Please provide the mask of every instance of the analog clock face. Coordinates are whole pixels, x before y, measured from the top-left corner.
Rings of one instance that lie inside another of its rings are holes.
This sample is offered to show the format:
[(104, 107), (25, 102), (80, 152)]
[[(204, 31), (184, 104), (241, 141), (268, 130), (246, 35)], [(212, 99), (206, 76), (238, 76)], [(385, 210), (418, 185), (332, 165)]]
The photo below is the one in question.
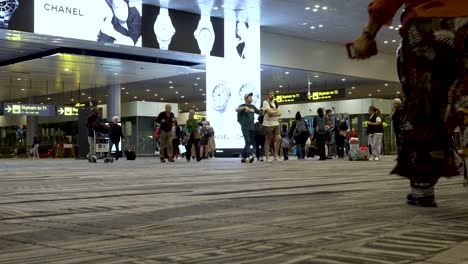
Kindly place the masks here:
[(16, 0), (0, 0), (0, 13), (1, 15), (8, 14), (14, 10), (17, 7), (18, 3)]
[(244, 96), (249, 93), (253, 93), (252, 100), (253, 98), (252, 104), (255, 105), (259, 99), (259, 95), (257, 91), (253, 85), (249, 83), (245, 83), (247, 84), (242, 85), (239, 91), (239, 105), (242, 104), (246, 103), (245, 102)]
[(170, 41), (175, 32), (175, 30), (173, 26), (170, 18), (169, 15), (165, 14), (160, 14), (156, 22), (155, 28), (155, 32), (158, 38), (163, 41)]
[(227, 87), (223, 84), (219, 84), (214, 87), (212, 94), (212, 98), (213, 108), (216, 110), (221, 110), (225, 108), (229, 99), (231, 95)]
[(209, 48), (209, 47), (211, 44), (212, 38), (212, 34), (211, 30), (205, 27), (200, 30), (198, 37), (199, 45), (202, 47)]

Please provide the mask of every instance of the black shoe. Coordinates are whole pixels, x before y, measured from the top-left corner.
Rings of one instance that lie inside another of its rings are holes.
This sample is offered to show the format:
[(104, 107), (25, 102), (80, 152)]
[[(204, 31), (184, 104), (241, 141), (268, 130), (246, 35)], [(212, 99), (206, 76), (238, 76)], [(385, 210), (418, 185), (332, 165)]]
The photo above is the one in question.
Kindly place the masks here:
[(249, 162), (252, 163), (254, 162), (255, 158), (254, 157), (250, 157), (250, 158)]
[(169, 162), (175, 162), (175, 160), (173, 159), (168, 159)]
[(247, 163), (247, 161), (244, 157), (242, 160), (241, 158), (241, 163)]
[(435, 196), (432, 196), (434, 195), (418, 198), (414, 197), (412, 193), (409, 193), (407, 196), (407, 204), (415, 206), (426, 207), (437, 207), (437, 204), (435, 200)]
[(200, 161), (203, 159), (201, 158), (198, 158), (196, 159), (198, 163)]
[(165, 159), (160, 159), (161, 164), (162, 163), (165, 163), (166, 162)]

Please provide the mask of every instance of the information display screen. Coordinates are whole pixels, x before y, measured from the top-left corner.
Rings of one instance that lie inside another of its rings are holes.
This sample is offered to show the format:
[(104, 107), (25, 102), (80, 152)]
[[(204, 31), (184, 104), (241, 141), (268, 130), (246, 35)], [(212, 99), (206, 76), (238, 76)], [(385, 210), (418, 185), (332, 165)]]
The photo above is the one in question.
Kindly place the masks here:
[(58, 106), (56, 107), (57, 112), (57, 116), (78, 116), (79, 108), (75, 107), (67, 106)]

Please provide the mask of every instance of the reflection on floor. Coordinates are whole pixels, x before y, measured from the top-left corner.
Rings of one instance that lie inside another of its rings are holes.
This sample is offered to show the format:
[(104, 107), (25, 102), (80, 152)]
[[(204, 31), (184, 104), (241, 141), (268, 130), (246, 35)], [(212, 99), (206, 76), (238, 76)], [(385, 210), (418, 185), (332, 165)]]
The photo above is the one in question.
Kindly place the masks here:
[(112, 164), (90, 164), (86, 161), (68, 160), (0, 160), (0, 263), (222, 263), (468, 263), (468, 202), (466, 191), (462, 186), (462, 179), (442, 180), (437, 188), (438, 208), (414, 208), (404, 204), (409, 185), (406, 180), (387, 174), (393, 166), (393, 157), (385, 157), (382, 162), (316, 161), (296, 161), (268, 164), (263, 163), (243, 164), (237, 159), (219, 159), (187, 163), (179, 160), (174, 164), (161, 164), (158, 160), (147, 158), (133, 161), (120, 160)]

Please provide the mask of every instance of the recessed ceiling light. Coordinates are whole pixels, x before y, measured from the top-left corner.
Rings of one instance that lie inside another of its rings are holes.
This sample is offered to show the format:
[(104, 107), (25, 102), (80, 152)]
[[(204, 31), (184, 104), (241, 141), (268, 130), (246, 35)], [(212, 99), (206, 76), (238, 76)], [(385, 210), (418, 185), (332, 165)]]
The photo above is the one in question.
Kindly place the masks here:
[(18, 101), (17, 103), (20, 104), (22, 103)]
[(309, 28), (314, 29), (315, 29), (315, 26), (312, 26)]
[(353, 92), (349, 92), (350, 96), (352, 93)]
[(150, 89), (145, 90), (148, 92), (150, 92)]
[(357, 88), (353, 86), (353, 87), (350, 88), (353, 89), (353, 90)]
[(179, 92), (177, 91), (174, 93), (179, 94)]
[(137, 99), (139, 97), (135, 96), (134, 95), (134, 99)]
[(317, 75), (315, 75), (314, 78), (319, 78), (319, 76)]
[(207, 94), (202, 94), (202, 96), (205, 96)]
[(45, 104), (41, 102), (40, 104), (42, 105)]
[(185, 104), (186, 105), (188, 105), (187, 101)]
[(159, 96), (157, 95), (159, 94), (154, 94), (155, 97)]
[(98, 103), (102, 103), (101, 99), (100, 101), (99, 99)]
[(199, 111), (199, 108), (196, 108), (197, 111)]
[(84, 96), (86, 94), (84, 93), (80, 94)]
[(160, 98), (160, 100), (164, 100), (164, 98)]
[(318, 12), (318, 9), (314, 8), (316, 9), (311, 10), (314, 12)]
[(197, 106), (192, 106), (192, 108), (195, 108)]
[(393, 44), (394, 43), (398, 42), (396, 40), (392, 40)]
[(384, 41), (384, 44), (388, 44), (388, 41)]
[(223, 5), (225, 4), (221, 5), (222, 8), (226, 7)]
[(125, 87), (121, 87), (121, 90), (125, 90), (126, 88)]
[(168, 88), (172, 89), (175, 87), (171, 86)]
[(73, 97), (72, 99), (69, 100), (74, 101)]
[(389, 86), (389, 84), (387, 83), (385, 83), (384, 86)]
[(198, 77), (195, 79), (199, 80), (202, 78)]
[(126, 92), (127, 96), (129, 93), (130, 92)]
[(381, 90), (379, 89), (376, 91), (381, 92)]
[(142, 100), (142, 102), (147, 102), (144, 100)]
[(369, 94), (369, 96), (372, 96), (372, 94)]
[(398, 91), (397, 94), (398, 94), (402, 93)]
[(312, 8), (310, 7), (305, 7), (305, 10), (310, 10)]
[(215, 6), (213, 9), (216, 10), (220, 9), (219, 8)]
[(390, 26), (389, 29), (394, 29), (394, 27), (392, 26)]
[(303, 23), (300, 24), (304, 26), (308, 25), (308, 23), (307, 22), (303, 22)]
[(323, 28), (323, 25), (319, 25), (319, 28)]
[(48, 96), (47, 100), (51, 100), (50, 96), (49, 98)]
[(24, 87), (23, 89), (22, 87), (21, 91), (25, 91)]
[(343, 82), (347, 80), (344, 78), (340, 80), (344, 81)]
[(279, 93), (281, 91), (277, 90), (276, 93)]
[(265, 69), (261, 68), (260, 71), (263, 71)]
[(283, 85), (280, 85), (277, 87), (282, 88), (283, 88)]
[(401, 24), (397, 27), (401, 28), (403, 26)]
[(203, 102), (206, 103), (206, 101)]
[(203, 91), (203, 89), (199, 89), (199, 91)]
[(182, 99), (186, 97), (182, 95), (181, 97)]
[(66, 71), (69, 71), (69, 69), (67, 68), (63, 69)]
[(198, 86), (198, 83), (193, 84), (196, 86)]
[(17, 78), (18, 82), (19, 81), (23, 80), (21, 78)]
[(88, 99), (91, 99), (93, 97), (88, 97)]
[(327, 10), (328, 8), (329, 7), (325, 6), (321, 8), (324, 10)]
[(400, 30), (398, 29), (400, 28), (395, 28), (396, 31)]
[(316, 5), (313, 7), (317, 8), (320, 8), (320, 5)]
[(170, 81), (169, 80), (169, 84), (172, 84), (174, 82)]
[(120, 74), (116, 73), (114, 73), (115, 76), (116, 74), (116, 76)]
[(290, 72), (286, 71), (285, 74), (288, 75), (289, 75)]

